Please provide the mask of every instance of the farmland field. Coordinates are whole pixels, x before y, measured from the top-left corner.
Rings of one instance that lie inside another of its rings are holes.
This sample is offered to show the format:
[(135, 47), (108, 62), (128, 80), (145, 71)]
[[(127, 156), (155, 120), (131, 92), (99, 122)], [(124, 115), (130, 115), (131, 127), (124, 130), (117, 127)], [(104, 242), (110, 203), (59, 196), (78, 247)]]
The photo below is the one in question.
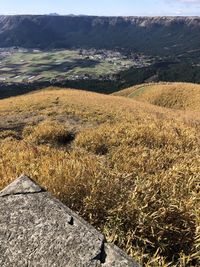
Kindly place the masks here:
[(138, 67), (149, 65), (149, 60), (143, 56), (137, 57), (136, 59), (127, 57), (118, 52), (101, 50), (85, 50), (81, 49), (73, 50), (57, 50), (45, 51), (15, 48), (8, 49), (0, 49), (0, 82), (16, 83), (54, 80), (59, 81), (64, 80), (89, 79), (93, 79), (110, 76), (133, 66)]

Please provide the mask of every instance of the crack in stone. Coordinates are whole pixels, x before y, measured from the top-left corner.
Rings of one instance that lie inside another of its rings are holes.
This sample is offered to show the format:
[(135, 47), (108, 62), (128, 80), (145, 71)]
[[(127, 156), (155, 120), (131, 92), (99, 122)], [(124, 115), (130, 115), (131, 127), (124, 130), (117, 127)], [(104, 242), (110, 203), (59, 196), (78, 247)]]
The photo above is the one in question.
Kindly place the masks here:
[(71, 215), (70, 221), (69, 219), (68, 224), (69, 224), (73, 226), (74, 224), (74, 219)]
[(34, 194), (43, 193), (47, 191), (43, 189), (39, 190), (41, 191), (33, 192), (22, 192), (10, 193), (0, 196), (0, 197), (4, 198), (5, 197), (11, 196), (24, 195), (30, 195), (28, 194), (33, 195)]
[[(23, 260), (23, 266), (29, 267), (33, 264), (39, 266), (46, 266), (47, 260), (50, 266), (54, 266), (57, 261), (57, 266), (69, 266), (69, 261), (71, 267), (80, 266), (80, 261), (85, 263), (81, 266), (102, 267), (111, 266), (115, 267), (120, 266), (127, 267), (140, 266), (127, 257), (120, 249), (107, 243), (106, 238), (72, 211), (66, 207), (59, 201), (54, 198), (45, 190), (32, 180), (25, 176), (21, 176), (2, 191), (0, 193), (0, 211), (0, 218), (5, 224), (3, 224), (3, 235), (1, 248), (3, 257), (0, 255), (0, 267), (4, 263), (6, 251), (15, 244), (20, 244), (20, 248), (24, 257), (22, 259), (17, 250), (17, 246), (14, 246), (13, 253), (10, 257), (7, 265), (10, 266), (9, 262), (14, 262), (17, 266), (17, 262)], [(9, 224), (10, 230), (6, 232)], [(32, 241), (28, 243), (28, 237)], [(21, 230), (26, 231), (23, 235)], [(50, 241), (52, 244), (49, 246)]]
[(93, 261), (100, 261), (101, 264), (105, 264), (106, 262), (107, 255), (105, 249), (105, 243), (106, 243), (105, 239), (103, 239), (100, 247), (100, 251), (99, 254), (95, 256), (92, 260)]

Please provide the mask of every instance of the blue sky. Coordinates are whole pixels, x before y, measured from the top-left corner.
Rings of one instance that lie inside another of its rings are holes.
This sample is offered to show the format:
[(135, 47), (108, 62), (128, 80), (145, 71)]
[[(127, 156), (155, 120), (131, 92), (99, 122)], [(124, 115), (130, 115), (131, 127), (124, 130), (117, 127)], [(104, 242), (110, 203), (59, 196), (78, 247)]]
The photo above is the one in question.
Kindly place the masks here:
[(118, 16), (122, 15), (127, 16), (148, 16), (171, 15), (185, 15), (200, 16), (200, 0), (0, 0), (0, 14), (47, 14), (56, 12), (63, 15), (68, 14), (77, 14), (98, 15), (107, 15)]

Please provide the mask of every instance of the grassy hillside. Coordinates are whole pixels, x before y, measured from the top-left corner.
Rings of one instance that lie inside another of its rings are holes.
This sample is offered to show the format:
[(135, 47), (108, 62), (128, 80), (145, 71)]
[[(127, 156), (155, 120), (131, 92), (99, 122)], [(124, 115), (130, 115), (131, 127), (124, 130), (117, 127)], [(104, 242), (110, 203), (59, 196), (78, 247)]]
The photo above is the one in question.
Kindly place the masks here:
[(81, 91), (50, 88), (18, 97), (0, 100), (0, 190), (20, 174), (24, 173), (30, 176), (104, 233), (109, 241), (113, 242), (137, 259), (145, 266), (200, 266), (200, 203), (199, 199), (200, 145), (200, 113), (176, 111), (155, 106), (123, 97), (111, 96)]
[(200, 84), (182, 83), (151, 83), (149, 84), (144, 84), (136, 86), (114, 93), (114, 95), (119, 96), (123, 96), (144, 102), (146, 102), (163, 107), (182, 110), (195, 111), (200, 111)]

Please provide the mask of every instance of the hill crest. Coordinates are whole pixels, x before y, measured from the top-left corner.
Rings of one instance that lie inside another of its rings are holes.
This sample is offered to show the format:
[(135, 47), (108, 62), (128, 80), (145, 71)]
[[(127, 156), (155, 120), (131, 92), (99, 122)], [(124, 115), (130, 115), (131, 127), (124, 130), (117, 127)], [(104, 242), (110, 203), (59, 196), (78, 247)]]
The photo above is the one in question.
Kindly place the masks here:
[(118, 96), (122, 96), (127, 97), (132, 99), (162, 107), (179, 110), (196, 111), (200, 111), (200, 105), (199, 107), (200, 99), (200, 84), (184, 83), (170, 83), (164, 82), (166, 83), (155, 83), (143, 84), (131, 87), (120, 91), (113, 94), (113, 95)]

